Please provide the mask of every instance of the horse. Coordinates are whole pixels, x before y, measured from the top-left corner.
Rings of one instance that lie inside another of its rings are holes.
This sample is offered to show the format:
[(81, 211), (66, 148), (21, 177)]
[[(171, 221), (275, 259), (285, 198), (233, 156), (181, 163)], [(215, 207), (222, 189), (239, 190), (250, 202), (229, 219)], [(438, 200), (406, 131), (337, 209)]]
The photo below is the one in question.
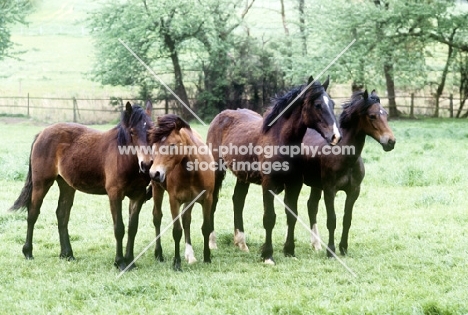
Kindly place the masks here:
[[(105, 132), (98, 131), (76, 123), (60, 123), (49, 126), (37, 135), (32, 144), (29, 161), (29, 168), (26, 180), (20, 195), (9, 210), (27, 209), (27, 231), (26, 240), (22, 250), (26, 259), (33, 259), (33, 234), (34, 226), (38, 218), (43, 200), (53, 183), (57, 182), (60, 193), (56, 212), (61, 250), (60, 257), (69, 260), (75, 260), (69, 238), (68, 225), (71, 210), (76, 190), (89, 194), (108, 195), (113, 222), (116, 247), (115, 266), (122, 270), (134, 268), (133, 259), (134, 242), (138, 226), (139, 213), (143, 203), (146, 199), (146, 188), (150, 181), (148, 173), (153, 158), (142, 150), (136, 150), (137, 154), (124, 150), (147, 145), (148, 130), (152, 127), (151, 113), (153, 105), (148, 100), (146, 110), (136, 105), (126, 104), (126, 108), (122, 113), (120, 123), (112, 129)], [(125, 196), (130, 197), (128, 239), (125, 256), (123, 256), (122, 244), (125, 228), (122, 219), (122, 201)]]
[[(311, 187), (310, 196), (307, 204), (310, 223), (312, 231), (311, 236), (312, 246), (317, 250), (321, 249), (320, 239), (317, 227), (317, 219), (318, 205), (323, 189), (327, 215), (327, 226), (329, 233), (327, 256), (332, 258), (335, 253), (334, 234), (336, 226), (336, 219), (334, 201), (336, 193), (341, 190), (346, 192), (346, 198), (344, 210), (342, 238), (339, 247), (341, 254), (346, 256), (348, 248), (348, 235), (351, 224), (353, 207), (360, 194), (360, 186), (365, 174), (364, 166), (361, 156), (367, 134), (381, 144), (384, 151), (390, 151), (394, 148), (396, 141), (392, 131), (387, 122), (387, 113), (380, 103), (380, 99), (373, 90), (369, 96), (367, 91), (356, 91), (350, 101), (344, 104), (342, 113), (340, 117), (340, 130), (343, 137), (335, 152), (340, 154), (320, 154), (303, 156), (304, 161), (304, 184)], [(308, 129), (303, 140), (304, 146), (312, 146), (318, 149), (317, 152), (325, 153), (323, 149), (327, 144), (315, 130)]]
[[(214, 160), (210, 151), (198, 133), (190, 127), (190, 125), (177, 115), (168, 114), (157, 118), (157, 126), (150, 131), (150, 143), (153, 147), (153, 163), (149, 172), (152, 182), (152, 193), (154, 202), (153, 213), (153, 221), (157, 236), (159, 236), (162, 216), (162, 204), (164, 191), (168, 191), (171, 213), (174, 221), (173, 230), (173, 237), (175, 245), (175, 253), (173, 263), (174, 270), (181, 271), (180, 242), (182, 234), (182, 228), (178, 218), (181, 205), (184, 204), (185, 210), (181, 215), (183, 228), (185, 236), (185, 258), (189, 264), (197, 262), (191, 243), (190, 230), (192, 209), (195, 201), (201, 205), (203, 210), (203, 218), (202, 233), (204, 237), (204, 262), (211, 262), (210, 249), (216, 248), (215, 240), (210, 235), (212, 230), (211, 223), (211, 209), (213, 198), (214, 180)], [(160, 237), (157, 237), (155, 252), (155, 257), (159, 262), (164, 260)]]
[[(262, 185), (263, 205), (264, 210), (263, 219), (263, 224), (265, 231), (265, 242), (262, 246), (261, 255), (263, 262), (267, 264), (275, 264), (273, 257), (272, 232), (276, 221), (276, 216), (274, 208), (274, 195), (285, 190), (285, 205), (295, 213), (293, 214), (286, 210), (288, 230), (293, 230), (296, 223), (297, 201), (303, 182), (301, 169), (297, 167), (298, 154), (289, 154), (280, 150), (295, 150), (300, 144), (307, 128), (314, 128), (330, 143), (334, 145), (339, 142), (341, 136), (337, 127), (335, 117), (329, 105), (334, 102), (326, 92), (329, 82), (329, 77), (322, 85), (310, 78), (308, 84), (294, 88), (284, 95), (273, 100), (273, 104), (263, 117), (256, 113), (246, 109), (226, 110), (217, 115), (210, 125), (207, 137), (207, 144), (211, 146), (214, 158), (218, 165), (215, 172), (215, 184), (211, 214), (212, 218), (212, 226), (220, 189), (226, 172), (226, 167), (230, 169), (237, 179), (232, 199), (234, 207), (234, 243), (243, 250), (248, 251), (245, 238), (242, 216), (246, 194), (251, 183)], [(286, 256), (294, 256), (294, 236), (292, 232), (285, 242), (283, 251)], [(268, 152), (272, 148), (280, 148), (279, 154)]]

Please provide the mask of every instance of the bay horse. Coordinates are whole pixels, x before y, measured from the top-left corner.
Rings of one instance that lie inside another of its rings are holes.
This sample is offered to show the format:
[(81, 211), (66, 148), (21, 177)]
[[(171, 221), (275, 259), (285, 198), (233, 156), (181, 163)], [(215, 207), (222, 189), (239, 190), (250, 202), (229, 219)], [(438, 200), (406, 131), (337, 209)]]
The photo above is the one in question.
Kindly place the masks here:
[[(341, 136), (337, 127), (335, 117), (329, 105), (333, 102), (326, 91), (329, 83), (328, 77), (322, 86), (319, 82), (315, 82), (306, 90), (306, 86), (296, 87), (281, 97), (275, 99), (272, 106), (263, 117), (256, 113), (246, 109), (226, 110), (217, 115), (210, 125), (207, 137), (207, 144), (211, 146), (214, 158), (218, 165), (215, 172), (215, 184), (212, 211), (212, 221), (215, 212), (221, 185), (225, 175), (225, 165), (229, 168), (237, 178), (233, 196), (234, 214), (234, 243), (242, 249), (248, 251), (245, 239), (242, 216), (246, 194), (251, 183), (260, 184), (262, 188), (264, 213), (263, 218), (263, 224), (266, 233), (265, 242), (262, 247), (261, 254), (264, 264), (274, 264), (272, 240), (272, 233), (276, 220), (276, 216), (274, 208), (274, 197), (271, 192), (277, 194), (285, 190), (285, 204), (297, 215), (297, 201), (303, 182), (301, 169), (296, 162), (300, 162), (300, 155), (294, 156), (280, 152), (276, 155), (258, 151), (272, 147), (289, 149), (300, 145), (307, 128), (314, 128), (330, 143), (334, 145), (340, 140)], [(284, 245), (283, 251), (286, 256), (294, 256), (294, 237), (293, 232), (296, 221), (296, 217), (286, 210), (288, 228), (291, 232)], [(243, 153), (238, 150), (242, 147), (254, 149)], [(229, 152), (220, 152), (222, 148), (230, 147)], [(314, 79), (310, 77), (309, 84)]]
[[(76, 190), (91, 194), (108, 195), (113, 222), (116, 247), (115, 266), (124, 271), (133, 260), (134, 242), (137, 230), (139, 213), (146, 196), (146, 188), (150, 181), (148, 171), (152, 162), (151, 154), (147, 154), (142, 150), (137, 150), (137, 154), (123, 153), (122, 149), (147, 145), (148, 130), (152, 127), (151, 113), (153, 105), (148, 100), (146, 110), (127, 102), (126, 108), (122, 113), (120, 123), (111, 130), (103, 132), (75, 123), (60, 123), (49, 126), (37, 135), (32, 144), (26, 181), (20, 195), (10, 210), (28, 209), (26, 240), (22, 250), (26, 259), (33, 259), (33, 234), (34, 226), (38, 218), (43, 200), (53, 183), (57, 182), (60, 193), (56, 212), (61, 250), (60, 257), (69, 260), (75, 260), (69, 238), (68, 225), (71, 210)], [(122, 201), (125, 196), (130, 197), (129, 214), (128, 239), (125, 256), (123, 255), (122, 242), (125, 231), (122, 215)]]
[[(387, 122), (387, 113), (380, 103), (380, 99), (373, 90), (369, 96), (367, 90), (355, 92), (350, 101), (343, 105), (343, 111), (340, 117), (340, 130), (343, 137), (336, 150), (340, 154), (320, 154), (304, 156), (304, 184), (311, 187), (310, 196), (307, 204), (310, 223), (312, 231), (311, 238), (313, 247), (317, 250), (321, 249), (316, 219), (318, 210), (318, 205), (323, 189), (327, 215), (327, 226), (329, 233), (327, 256), (332, 257), (335, 251), (334, 236), (336, 225), (336, 217), (334, 203), (336, 193), (341, 190), (345, 191), (346, 197), (344, 211), (342, 236), (339, 248), (341, 254), (346, 255), (348, 248), (348, 235), (351, 224), (353, 207), (360, 193), (360, 186), (365, 174), (364, 166), (361, 155), (365, 142), (366, 136), (370, 136), (382, 145), (384, 151), (392, 151), (396, 142), (392, 131)], [(304, 145), (317, 147), (319, 152), (326, 152), (322, 149), (328, 145), (316, 131), (308, 129), (303, 140)]]
[[(181, 205), (185, 205), (185, 211), (181, 216), (185, 239), (185, 257), (189, 264), (196, 262), (190, 236), (191, 214), (195, 198), (197, 203), (201, 204), (203, 211), (203, 218), (202, 233), (204, 237), (204, 262), (211, 263), (210, 248), (216, 248), (214, 241), (210, 239), (211, 225), (211, 209), (213, 198), (214, 180), (214, 161), (211, 152), (198, 133), (190, 127), (190, 125), (177, 115), (168, 114), (157, 118), (157, 126), (150, 131), (150, 143), (153, 147), (153, 163), (149, 172), (152, 182), (152, 191), (154, 203), (153, 214), (153, 221), (157, 236), (159, 236), (162, 217), (162, 204), (164, 191), (168, 191), (171, 213), (174, 221), (173, 230), (173, 237), (175, 245), (175, 251), (173, 263), (174, 270), (181, 271), (180, 243), (182, 232), (182, 227), (178, 218)], [(155, 257), (159, 262), (164, 260), (160, 237), (157, 237), (155, 252)]]

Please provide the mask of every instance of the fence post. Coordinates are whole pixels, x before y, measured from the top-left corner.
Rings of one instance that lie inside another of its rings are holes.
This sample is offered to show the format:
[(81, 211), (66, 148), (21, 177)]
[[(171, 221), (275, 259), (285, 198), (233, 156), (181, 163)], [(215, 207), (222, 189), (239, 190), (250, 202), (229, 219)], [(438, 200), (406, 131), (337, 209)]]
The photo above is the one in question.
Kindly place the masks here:
[(451, 118), (453, 118), (453, 94), (450, 94), (449, 101), (450, 119)]
[(77, 102), (75, 97), (74, 96), (72, 97), (73, 103), (73, 122), (77, 123)]
[(411, 93), (411, 97), (410, 110), (410, 118), (414, 119), (415, 118), (414, 113), (414, 93)]
[(166, 95), (165, 100), (165, 114), (168, 114), (168, 108), (169, 110), (168, 105), (168, 99)]
[(27, 118), (30, 118), (30, 103), (29, 99), (30, 101), (29, 95), (29, 91), (27, 94)]

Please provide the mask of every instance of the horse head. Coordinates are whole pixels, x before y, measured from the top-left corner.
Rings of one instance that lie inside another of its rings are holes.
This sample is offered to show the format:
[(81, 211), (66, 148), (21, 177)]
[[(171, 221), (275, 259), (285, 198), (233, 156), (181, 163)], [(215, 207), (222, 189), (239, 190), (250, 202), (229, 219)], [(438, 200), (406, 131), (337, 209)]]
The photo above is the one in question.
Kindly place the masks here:
[(341, 139), (341, 135), (337, 126), (336, 119), (334, 113), (334, 102), (326, 91), (329, 84), (329, 76), (322, 86), (319, 81), (315, 81), (311, 75), (308, 84), (308, 89), (305, 95), (304, 101), (304, 105), (302, 109), (302, 119), (305, 123), (307, 127), (317, 130), (331, 145), (336, 145)]
[(153, 156), (153, 163), (150, 169), (149, 173), (152, 180), (162, 183), (164, 182), (168, 173), (177, 165), (181, 163), (186, 154), (187, 146), (191, 143), (189, 134), (190, 130), (190, 125), (177, 115), (170, 114), (158, 117), (157, 126), (150, 131), (150, 142), (152, 146)]
[(384, 151), (389, 151), (393, 150), (396, 140), (387, 120), (388, 114), (381, 104), (379, 98), (374, 89), (369, 95), (366, 89), (364, 92), (359, 91), (354, 94), (350, 103), (345, 105), (343, 113), (340, 119), (341, 127), (348, 128), (353, 121), (357, 121), (358, 127), (362, 131), (373, 138), (382, 145)]
[(152, 108), (152, 104), (149, 99), (146, 104), (146, 110), (144, 110), (140, 107), (136, 105), (132, 105), (128, 102), (126, 103), (126, 107), (122, 114), (121, 121), (119, 128), (118, 139), (119, 145), (130, 145), (138, 149), (136, 151), (138, 160), (138, 165), (142, 173), (147, 173), (152, 163), (152, 158), (150, 150), (146, 150), (148, 143), (148, 131), (152, 128), (153, 124), (151, 118)]

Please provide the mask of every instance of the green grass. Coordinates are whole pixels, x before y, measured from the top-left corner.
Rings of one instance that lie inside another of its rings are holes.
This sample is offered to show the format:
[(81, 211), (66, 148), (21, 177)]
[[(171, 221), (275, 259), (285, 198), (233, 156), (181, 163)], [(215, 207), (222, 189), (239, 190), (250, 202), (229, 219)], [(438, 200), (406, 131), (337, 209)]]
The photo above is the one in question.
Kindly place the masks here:
[[(296, 230), (296, 259), (286, 258), (281, 253), (286, 227), (284, 210), (277, 204), (277, 222), (273, 236), (277, 266), (266, 266), (260, 262), (259, 249), (264, 239), (260, 187), (252, 186), (246, 203), (245, 226), (250, 253), (242, 253), (233, 246), (232, 237), (233, 228), (231, 196), (235, 180), (230, 174), (224, 183), (215, 220), (219, 249), (212, 252), (212, 264), (197, 263), (192, 265), (183, 264), (184, 273), (172, 272), (173, 241), (170, 230), (162, 238), (166, 261), (162, 263), (155, 262), (152, 248), (137, 261), (138, 269), (117, 279), (118, 272), (112, 265), (115, 250), (111, 218), (107, 197), (76, 194), (69, 227), (72, 244), (77, 261), (67, 262), (57, 258), (60, 250), (55, 213), (58, 192), (55, 185), (46, 197), (34, 234), (34, 261), (26, 261), (21, 252), (26, 230), (26, 214), (6, 212), (20, 192), (26, 172), (30, 146), (33, 136), (44, 127), (26, 121), (7, 124), (0, 119), (2, 129), (0, 145), (0, 210), (0, 264), (2, 268), (0, 302), (3, 312), (14, 314), (77, 314), (148, 314), (451, 314), (467, 314), (466, 291), (468, 287), (467, 202), (468, 172), (465, 161), (468, 150), (468, 127), (464, 121), (440, 120), (399, 121), (390, 122), (398, 141), (395, 150), (386, 154), (376, 142), (369, 138), (363, 153), (367, 174), (363, 184), (361, 196), (356, 203), (349, 245), (349, 255), (341, 259), (358, 275), (354, 278), (338, 261), (327, 259), (324, 252), (314, 252), (311, 248), (307, 231), (298, 223)], [(155, 238), (151, 215), (152, 202), (143, 206), (135, 247), (136, 255)], [(192, 238), (196, 257), (202, 261), (201, 208), (196, 206), (193, 216)], [(299, 200), (299, 216), (307, 222), (306, 205), (309, 189), (304, 187)], [(336, 198), (339, 238), (344, 195), (341, 191)], [(326, 242), (325, 211), (321, 203), (319, 214), (319, 229)], [(163, 228), (171, 222), (167, 200), (164, 205)], [(205, 136), (207, 128), (195, 124), (195, 129)], [(105, 131), (112, 125), (95, 126)]]

